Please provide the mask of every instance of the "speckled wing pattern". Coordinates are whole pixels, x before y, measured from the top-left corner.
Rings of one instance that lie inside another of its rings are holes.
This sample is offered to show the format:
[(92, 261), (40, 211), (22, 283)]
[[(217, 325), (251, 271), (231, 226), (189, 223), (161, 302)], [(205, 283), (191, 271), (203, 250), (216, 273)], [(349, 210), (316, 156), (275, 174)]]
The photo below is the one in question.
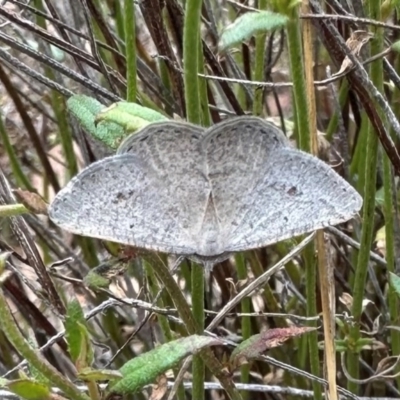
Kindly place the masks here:
[(239, 117), (229, 119), (206, 130), (183, 122), (162, 122), (149, 125), (123, 142), (115, 155), (99, 161), (87, 167), (58, 194), (49, 209), (50, 218), (58, 225), (74, 233), (113, 241), (168, 253), (217, 258), (222, 254), (262, 247), (310, 231), (349, 220), (361, 209), (362, 199), (356, 191), (327, 165), (313, 156), (292, 148), (281, 130), (260, 118), (252, 117)]
[(308, 154), (292, 148), (281, 130), (265, 121), (252, 117), (244, 117), (228, 121), (226, 125), (211, 131), (204, 139), (212, 193), (218, 218), (222, 222), (221, 233), (222, 247), (225, 252), (236, 252), (264, 246), (327, 226), (345, 222), (357, 214), (362, 204), (362, 198), (351, 186), (322, 161)]
[[(204, 166), (199, 151), (204, 129), (185, 123), (164, 122), (149, 125), (136, 134), (131, 136), (122, 143), (116, 155), (101, 160), (90, 165), (69, 182), (57, 195), (49, 209), (49, 216), (56, 224), (73, 233), (169, 253), (190, 254), (196, 252), (197, 248), (191, 232), (199, 223), (201, 206), (205, 206), (210, 190), (209, 185), (204, 173)], [(198, 207), (197, 214), (192, 212), (193, 205)], [(190, 185), (191, 180), (197, 183)], [(189, 181), (190, 191), (187, 186)]]

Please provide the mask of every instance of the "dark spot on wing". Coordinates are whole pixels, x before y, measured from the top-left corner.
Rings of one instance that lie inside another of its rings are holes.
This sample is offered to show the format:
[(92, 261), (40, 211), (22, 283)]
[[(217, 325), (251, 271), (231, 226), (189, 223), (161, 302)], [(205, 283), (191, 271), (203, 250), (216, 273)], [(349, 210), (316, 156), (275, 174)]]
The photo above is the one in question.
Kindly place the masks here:
[(321, 204), (324, 206), (330, 205), (329, 204), (327, 200), (323, 198), (319, 198), (318, 200), (320, 204)]
[(287, 190), (287, 194), (291, 196), (293, 196), (297, 194), (299, 194), (296, 187), (294, 186), (291, 187)]
[(130, 196), (129, 192), (125, 194), (126, 193), (120, 192), (118, 192), (115, 197), (112, 201), (113, 204), (118, 204), (120, 202), (128, 200), (128, 199)]

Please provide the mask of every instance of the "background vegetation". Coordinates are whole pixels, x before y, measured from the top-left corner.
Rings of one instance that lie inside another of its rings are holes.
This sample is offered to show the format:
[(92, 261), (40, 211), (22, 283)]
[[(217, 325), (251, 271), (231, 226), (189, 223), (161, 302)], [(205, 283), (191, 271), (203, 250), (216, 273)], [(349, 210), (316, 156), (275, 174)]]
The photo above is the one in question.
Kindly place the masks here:
[[(112, 379), (105, 373), (96, 379), (81, 376), (85, 367), (117, 369), (136, 356), (187, 333), (203, 333), (196, 323), (208, 328), (206, 334), (226, 339), (227, 346), (213, 348), (220, 374), (236, 344), (266, 329), (302, 326), (316, 328), (305, 335), (290, 340), (219, 379), (232, 398), (257, 399), (322, 398), (328, 379), (331, 398), (336, 396), (335, 376), (339, 392), (347, 397), (400, 398), (397, 357), (400, 353), (399, 307), (394, 274), (390, 285), (389, 273), (399, 273), (399, 225), (397, 192), (400, 158), (398, 153), (400, 92), (400, 61), (396, 48), (399, 34), (397, 0), (317, 1), (262, 0), (247, 2), (215, 0), (70, 1), (36, 0), (28, 2), (9, 0), (0, 3), (0, 131), (2, 288), (0, 316), (0, 374), (10, 380), (1, 385), (14, 392), (17, 378), (24, 380), (22, 398), (56, 398), (45, 389), (57, 386), (69, 399), (86, 398), (75, 389), (87, 386), (92, 400), (102, 397), (96, 382)], [(175, 284), (162, 265), (167, 260), (137, 252), (122, 276), (119, 264), (101, 264), (119, 251), (113, 246), (61, 232), (46, 217), (46, 206), (34, 193), (49, 201), (81, 167), (110, 153), (110, 149), (88, 135), (66, 110), (66, 99), (75, 94), (85, 94), (107, 105), (123, 99), (141, 104), (176, 119), (185, 119), (208, 126), (230, 115), (256, 114), (278, 123), (297, 147), (318, 154), (356, 187), (365, 199), (361, 218), (318, 234), (315, 242), (291, 252), (301, 240), (293, 240), (237, 256), (216, 266), (203, 283), (203, 269), (184, 261), (176, 275), (182, 296), (161, 289)], [(226, 395), (198, 355), (193, 357), (193, 366), (183, 379), (187, 386), (193, 381), (192, 390), (177, 389), (176, 398), (222, 398)], [(355, 29), (375, 34), (360, 54), (362, 64), (344, 44)], [(289, 253), (285, 266), (244, 296), (242, 290)], [(260, 21), (253, 15), (231, 34), (226, 27), (246, 14), (255, 12), (253, 8), (280, 13)], [(112, 281), (109, 289), (89, 289), (87, 273), (100, 265), (96, 271)], [(159, 379), (152, 398), (166, 396), (167, 381)], [(347, 54), (345, 74), (328, 79), (340, 67)], [(167, 374), (170, 383), (177, 379), (178, 368)], [(130, 396), (139, 399), (149, 397), (149, 390)], [(31, 368), (15, 371), (26, 358)], [(13, 329), (6, 299), (19, 330)], [(17, 341), (21, 332), (30, 342)], [(231, 387), (232, 382), (241, 383), (238, 391)], [(328, 347), (335, 336), (336, 350)], [(39, 356), (31, 348), (43, 348)], [(193, 305), (194, 315), (189, 312), (188, 304)]]

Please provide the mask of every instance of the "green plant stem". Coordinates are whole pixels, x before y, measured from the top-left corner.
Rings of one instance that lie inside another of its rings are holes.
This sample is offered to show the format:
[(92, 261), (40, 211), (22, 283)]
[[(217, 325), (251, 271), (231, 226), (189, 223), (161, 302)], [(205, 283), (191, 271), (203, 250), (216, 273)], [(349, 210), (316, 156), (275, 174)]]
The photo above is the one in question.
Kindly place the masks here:
[(184, 76), (186, 111), (188, 121), (197, 124), (201, 124), (201, 118), (199, 92), (199, 88), (198, 73), (199, 69), (198, 62), (200, 42), (200, 24), (202, 0), (187, 0), (185, 8), (183, 42), (183, 54)]
[[(51, 94), (51, 104), (56, 120), (64, 156), (66, 160), (68, 177), (70, 178), (78, 173), (78, 168), (76, 158), (73, 147), (72, 134), (69, 126), (69, 122), (65, 111), (66, 107), (65, 98), (59, 93), (52, 89)], [(46, 77), (52, 81), (57, 81), (55, 74), (52, 68), (46, 65), (45, 72)], [(45, 30), (47, 29), (45, 18), (39, 15), (36, 18), (38, 26)], [(41, 11), (46, 11), (41, 0), (36, 0), (35, 3), (36, 7)], [(43, 52), (46, 53), (45, 48)]]
[[(255, 55), (254, 73), (253, 78), (256, 81), (264, 81), (264, 71), (265, 49), (265, 43), (267, 35), (265, 34), (260, 34), (256, 36)], [(256, 116), (261, 116), (263, 109), (263, 90), (259, 88), (255, 87), (254, 91), (253, 114)], [(267, 0), (259, 0), (258, 9), (262, 10), (266, 9), (267, 5)]]
[(301, 38), (300, 23), (298, 15), (298, 11), (296, 11), (287, 25), (287, 40), (289, 52), (289, 57), (290, 67), (293, 84), (293, 90), (294, 102), (296, 110), (298, 139), (298, 145), (300, 149), (310, 153), (309, 121), (306, 92), (304, 67), (303, 63), (302, 44)]
[[(255, 56), (254, 75), (253, 79), (256, 81), (263, 81), (264, 77), (264, 66), (265, 50), (265, 46), (266, 34), (259, 34), (256, 38)], [(263, 111), (263, 90), (255, 86), (254, 92), (253, 111), (254, 116), (261, 116)]]
[(9, 161), (17, 186), (24, 188), (30, 191), (34, 191), (34, 190), (28, 178), (24, 174), (18, 158), (15, 153), (13, 146), (12, 146), (7, 132), (4, 125), (3, 120), (0, 114), (0, 137), (8, 157)]
[[(393, 182), (393, 171), (389, 159), (385, 153), (383, 157), (384, 175), (384, 191), (385, 195), (384, 204), (385, 226), (386, 238), (386, 254), (387, 268), (389, 272), (395, 272), (395, 249), (394, 234), (395, 230), (394, 225), (394, 219), (396, 216), (392, 210), (398, 205), (394, 203), (393, 194), (395, 189), (392, 184)], [(396, 293), (391, 285), (389, 285), (388, 294), (388, 300), (391, 326), (398, 324), (399, 319), (398, 298)], [(400, 332), (395, 329), (390, 329), (391, 338), (392, 354), (400, 354)], [(400, 111), (400, 91), (396, 89), (393, 99), (394, 108), (395, 115), (399, 115)], [(398, 55), (395, 62), (396, 70), (400, 67), (400, 58)], [(400, 375), (395, 379), (399, 388), (400, 386)], [(400, 369), (399, 368), (394, 371), (398, 373)]]
[[(125, 28), (126, 16), (124, 16), (124, 14), (126, 10), (123, 11), (121, 2), (117, 1), (113, 1), (111, 8), (110, 6), (110, 11), (115, 17), (115, 22), (116, 30), (117, 34), (121, 40), (125, 42)], [(131, 3), (133, 7), (133, 1), (127, 1), (129, 2), (124, 2), (125, 7), (130, 7), (129, 5), (127, 6), (126, 3)], [(125, 51), (125, 48), (121, 49)], [(121, 44), (121, 48), (123, 47)]]
[(343, 80), (339, 91), (338, 102), (339, 100), (340, 109), (336, 111), (330, 120), (327, 128), (325, 133), (327, 141), (331, 141), (333, 135), (337, 130), (339, 118), (339, 113), (341, 113), (342, 108), (344, 105), (348, 95), (349, 90), (349, 86), (347, 80)]
[(85, 383), (87, 385), (90, 397), (91, 400), (101, 400), (101, 396), (99, 390), (99, 388), (96, 382), (94, 381), (89, 381)]
[[(385, 227), (385, 234), (386, 250), (385, 257), (387, 264), (387, 268), (388, 272), (395, 273), (395, 246), (394, 235), (393, 206), (392, 167), (389, 159), (387, 155), (383, 153), (383, 168), (384, 190), (384, 205)], [(391, 284), (389, 285), (388, 292), (388, 299), (390, 318), (391, 324), (398, 324), (399, 313), (398, 308), (398, 301), (397, 296)], [(394, 329), (391, 329), (391, 340), (392, 354), (400, 354), (400, 332)], [(400, 383), (400, 377), (398, 377), (397, 382)]]
[[(205, 318), (204, 311), (204, 267), (196, 263), (192, 263), (192, 273), (191, 277), (192, 283), (192, 309), (193, 315), (199, 329), (199, 333), (203, 334), (203, 330)], [(204, 389), (205, 372), (203, 359), (199, 356), (194, 356), (192, 364), (193, 382), (192, 396), (194, 399), (203, 400), (205, 392)]]
[[(110, 44), (106, 39), (105, 34), (102, 32), (105, 31), (104, 26), (105, 25), (103, 21), (105, 21), (103, 13), (104, 7), (103, 5), (104, 1), (102, 0), (90, 0), (95, 4), (95, 8), (99, 11), (99, 18), (91, 18), (88, 28), (92, 30), (95, 40), (101, 42)], [(110, 51), (105, 50), (103, 47), (99, 47), (98, 51), (100, 59), (103, 60), (104, 64), (116, 68), (116, 64), (115, 59), (113, 55)], [(113, 84), (109, 80), (103, 73), (105, 80), (112, 88)], [(120, 24), (120, 30), (124, 29), (122, 24)], [(121, 7), (118, 8), (121, 10)]]
[(368, 119), (366, 113), (362, 112), (361, 126), (359, 132), (355, 150), (352, 159), (350, 166), (350, 176), (354, 177), (357, 173), (358, 177), (356, 183), (356, 187), (359, 193), (363, 196), (365, 185), (365, 157), (367, 145), (368, 131)]
[(56, 192), (60, 189), (60, 186), (56, 175), (51, 165), (51, 164), (42, 144), (39, 136), (31, 118), (28, 113), (25, 105), (10, 79), (10, 74), (6, 72), (1, 63), (0, 64), (0, 80), (15, 105), (16, 108), (21, 117), (25, 129), (28, 134), (33, 147), (39, 158), (45, 172), (43, 181), (48, 181)]
[[(202, 121), (202, 125), (206, 127), (210, 126), (212, 122), (211, 119), (209, 107), (208, 102), (209, 104), (208, 97), (208, 85), (207, 80), (203, 78), (199, 78), (199, 88), (201, 109)], [(207, 74), (204, 68), (204, 61), (202, 51), (198, 51), (198, 63), (199, 69), (203, 74)], [(200, 44), (201, 47), (201, 41)]]
[[(326, 391), (326, 396), (332, 400), (337, 400), (336, 369), (335, 330), (335, 326), (333, 320), (333, 311), (331, 307), (330, 299), (334, 297), (330, 267), (327, 263), (325, 240), (323, 231), (320, 230), (316, 232), (315, 244), (316, 250), (320, 292), (320, 297), (323, 319), (324, 341), (324, 365), (328, 379), (329, 391)], [(317, 125), (317, 114), (315, 97), (314, 74), (314, 43), (311, 21), (304, 21), (302, 32), (303, 39), (306, 88), (309, 118), (310, 134), (311, 153), (318, 157), (319, 151)], [(314, 343), (318, 341), (317, 331), (311, 332), (316, 336), (310, 338), (310, 359), (316, 361), (319, 357), (319, 351), (314, 347)], [(314, 397), (322, 400), (322, 388), (313, 383), (314, 393)], [(303, 0), (302, 8), (302, 12), (306, 14), (311, 13), (309, 0)], [(316, 298), (309, 301), (309, 294), (307, 291), (307, 301), (311, 306), (311, 313), (316, 314)], [(317, 327), (316, 321), (312, 322), (310, 321), (309, 326)], [(312, 366), (318, 370), (320, 366), (316, 365)], [(312, 253), (309, 259), (312, 260), (313, 257)]]
[(0, 218), (9, 217), (11, 217), (24, 214), (28, 214), (31, 212), (22, 204), (12, 204), (8, 205), (1, 205), (0, 208)]
[[(161, 59), (158, 64), (159, 65), (160, 77), (163, 84), (167, 91), (172, 92), (172, 88), (171, 81), (165, 61)], [(171, 104), (167, 103), (165, 105), (165, 111), (167, 115), (172, 115), (173, 111), (173, 108)]]
[[(241, 107), (244, 109), (247, 107), (247, 100), (246, 91), (242, 85), (236, 85), (235, 83), (234, 88), (236, 96)], [(241, 51), (234, 52), (232, 55), (233, 60), (235, 61), (237, 65), (242, 67), (244, 70), (244, 63), (243, 56), (245, 44), (243, 43), (241, 47)], [(227, 4), (228, 12), (228, 19), (233, 22), (237, 16), (237, 8), (233, 5)]]
[(86, 394), (80, 392), (68, 379), (63, 376), (51, 365), (34, 350), (30, 346), (20, 332), (13, 318), (9, 308), (2, 288), (0, 288), (0, 326), (7, 338), (12, 344), (22, 358), (27, 360), (30, 365), (36, 369), (54, 385), (64, 392), (71, 400), (90, 400)]
[[(66, 103), (62, 95), (53, 90), (51, 94), (53, 110), (56, 118), (61, 142), (64, 154), (67, 164), (68, 173), (68, 177), (70, 178), (76, 175), (78, 171), (78, 168), (73, 146), (72, 135), (69, 125), (67, 114), (65, 111), (66, 107)], [(49, 79), (56, 80), (53, 71), (49, 68), (46, 69), (46, 74)]]
[[(291, 18), (287, 26), (287, 37), (289, 52), (289, 57), (293, 86), (294, 101), (296, 110), (298, 143), (300, 149), (310, 152), (310, 127), (308, 106), (303, 58), (299, 15), (298, 6), (292, 12)], [(316, 302), (316, 271), (314, 259), (314, 245), (310, 244), (303, 250), (306, 275), (307, 316), (312, 317), (317, 315)], [(311, 372), (316, 376), (320, 376), (320, 368), (318, 342), (316, 333), (308, 335), (308, 339)], [(321, 386), (313, 381), (314, 398), (318, 399), (322, 398), (322, 393)]]
[[(189, 306), (178, 285), (171, 275), (168, 267), (164, 264), (160, 258), (156, 258), (152, 256), (147, 259), (153, 266), (153, 268), (159, 278), (164, 285), (172, 299), (189, 334), (201, 334), (203, 330), (203, 327), (199, 327), (191, 311)], [(230, 377), (223, 372), (223, 369), (221, 364), (210, 349), (202, 349), (200, 354), (208, 368), (219, 380), (224, 389), (232, 400), (242, 400), (240, 395)]]
[[(239, 280), (244, 280), (248, 278), (245, 260), (244, 256), (240, 252), (235, 258), (238, 277)], [(242, 316), (241, 319), (241, 335), (243, 340), (249, 339), (251, 332), (251, 321), (249, 316)], [(249, 365), (242, 365), (241, 368), (241, 383), (244, 384), (249, 382), (250, 370)], [(251, 305), (250, 298), (246, 297), (241, 302), (241, 313), (247, 314), (251, 312)], [(245, 400), (249, 398), (249, 393), (243, 390), (242, 396)]]
[[(148, 283), (151, 293), (153, 297), (157, 296), (158, 291), (159, 292), (160, 288), (157, 283), (158, 282), (155, 275), (154, 270), (148, 262), (143, 262), (146, 270), (146, 274), (148, 279)], [(168, 320), (164, 315), (159, 315), (158, 320), (163, 333), (166, 340), (169, 341), (173, 340), (172, 332), (169, 326)], [(162, 295), (155, 304), (159, 307), (163, 307), (165, 306), (162, 299)]]
[(129, 102), (136, 102), (137, 84), (136, 48), (135, 23), (134, 1), (124, 0), (124, 22), (125, 44), (126, 57), (127, 69), (127, 89), (126, 100)]
[[(153, 269), (149, 263), (145, 261), (144, 265), (146, 269), (146, 274), (148, 278), (149, 285), (151, 294), (152, 294), (153, 298), (156, 297), (160, 289), (156, 276)], [(169, 342), (174, 339), (168, 320), (165, 315), (158, 315), (158, 320), (165, 339)], [(183, 385), (179, 385), (176, 395), (177, 395), (178, 400), (185, 400), (185, 393)], [(165, 305), (162, 296), (160, 296), (156, 303), (157, 306), (163, 308)], [(179, 369), (174, 369), (175, 378), (179, 373)]]
[[(354, 351), (356, 343), (360, 337), (359, 327), (362, 311), (362, 303), (364, 295), (365, 284), (368, 271), (369, 253), (371, 247), (374, 224), (375, 194), (378, 140), (373, 130), (369, 128), (368, 134), (366, 158), (365, 185), (364, 194), (363, 217), (363, 222), (360, 245), (360, 250), (358, 253), (357, 267), (354, 279), (353, 296), (352, 315), (354, 319), (354, 325), (350, 331), (349, 344), (351, 348), (348, 354), (347, 365), (348, 371), (352, 378), (357, 379), (359, 372), (359, 356), (358, 352)], [(347, 389), (357, 394), (359, 385), (349, 381)]]
[[(378, 151), (379, 141), (370, 122), (368, 124), (366, 148), (365, 167), (365, 182), (363, 212), (363, 223), (361, 235), (360, 248), (354, 280), (353, 292), (352, 315), (354, 322), (350, 328), (348, 344), (349, 348), (347, 359), (347, 368), (350, 375), (353, 379), (359, 379), (359, 353), (356, 349), (360, 336), (360, 323), (365, 290), (365, 286), (368, 272), (369, 256), (373, 237), (374, 227), (376, 184), (376, 178)], [(382, 92), (383, 88), (383, 71), (382, 62), (379, 60), (371, 65), (371, 79), (378, 90)], [(369, 17), (380, 21), (380, 2), (375, 0), (368, 0), (369, 12)], [(373, 53), (378, 53), (382, 47), (382, 32), (377, 30), (374, 42), (372, 42), (371, 49)], [(359, 390), (359, 384), (354, 382), (348, 381), (347, 389), (357, 394)]]
[[(316, 263), (314, 262), (315, 248), (314, 243), (310, 243), (304, 250), (304, 257), (306, 276), (306, 283), (307, 315), (309, 318), (318, 315), (316, 305), (317, 301), (316, 290), (317, 279), (316, 272)], [(310, 368), (312, 373), (317, 376), (320, 376), (319, 352), (317, 331), (312, 332), (309, 332), (308, 339), (310, 363)], [(317, 382), (313, 381), (314, 399), (322, 399), (322, 392), (321, 387)], [(317, 322), (312, 321), (307, 324), (310, 326), (315, 326)]]
[[(184, 86), (185, 90), (186, 114), (188, 121), (197, 124), (201, 124), (200, 89), (198, 74), (199, 70), (200, 29), (200, 24), (202, 0), (187, 0), (185, 4), (183, 43)], [(195, 323), (197, 327), (197, 333), (202, 333), (204, 324), (204, 269), (197, 265), (193, 265), (192, 270), (192, 300), (195, 316)], [(200, 355), (193, 356), (193, 397), (200, 400), (204, 398), (204, 365)]]

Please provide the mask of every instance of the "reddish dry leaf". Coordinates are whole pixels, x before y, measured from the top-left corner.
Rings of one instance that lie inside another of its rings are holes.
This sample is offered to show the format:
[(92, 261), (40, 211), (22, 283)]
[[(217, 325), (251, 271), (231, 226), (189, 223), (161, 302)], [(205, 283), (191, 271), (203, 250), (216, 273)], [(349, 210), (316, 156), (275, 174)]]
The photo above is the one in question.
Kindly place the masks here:
[(288, 328), (283, 328), (269, 329), (251, 337), (240, 344), (233, 352), (230, 359), (231, 370), (235, 370), (239, 366), (259, 357), (267, 350), (279, 346), (290, 338), (300, 336), (301, 334), (318, 329), (313, 327), (299, 327), (293, 326)]

